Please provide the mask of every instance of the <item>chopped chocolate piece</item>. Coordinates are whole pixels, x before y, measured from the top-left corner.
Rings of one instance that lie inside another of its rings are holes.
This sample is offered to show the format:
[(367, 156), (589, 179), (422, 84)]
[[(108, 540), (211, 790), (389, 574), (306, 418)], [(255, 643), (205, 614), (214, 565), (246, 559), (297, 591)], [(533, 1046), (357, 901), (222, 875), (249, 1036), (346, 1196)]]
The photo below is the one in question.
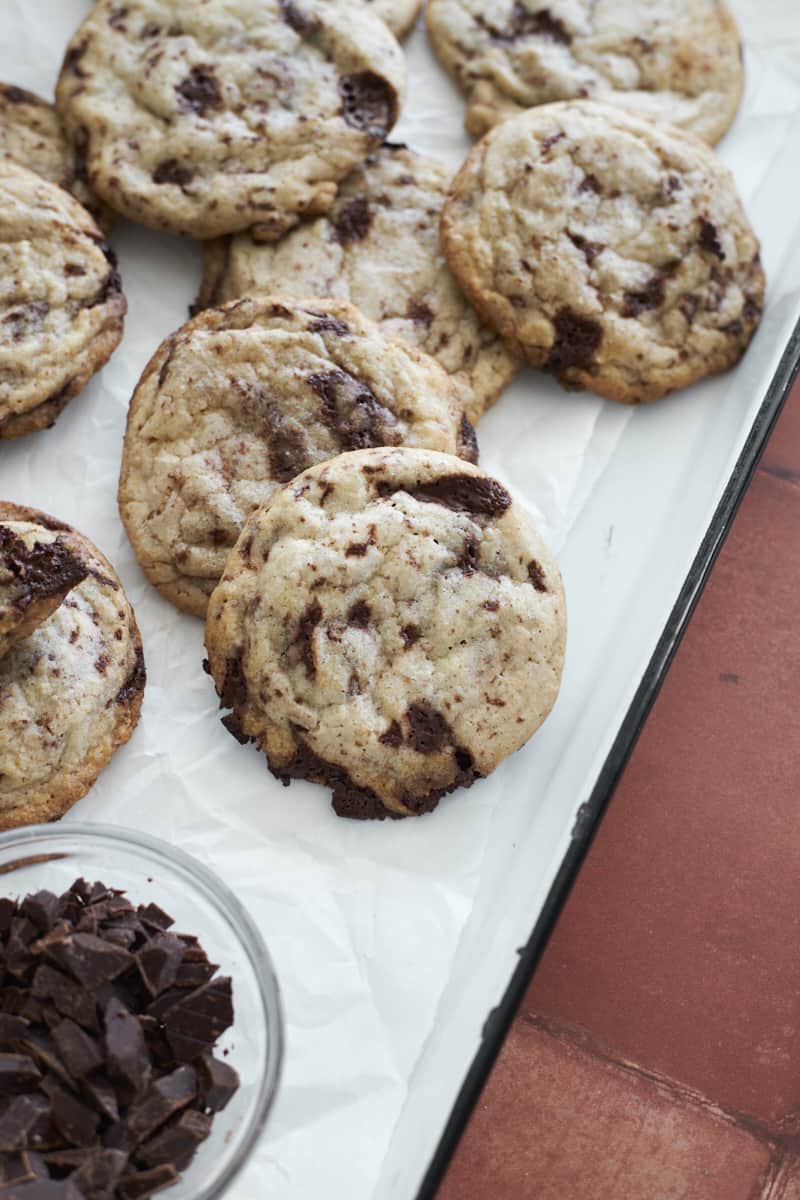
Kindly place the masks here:
[(45, 1029), (37, 1028), (30, 1028), (20, 1043), (23, 1050), (35, 1060), (43, 1070), (54, 1074), (67, 1083), (71, 1083), (69, 1074), (59, 1057), (53, 1039)]
[(66, 969), (81, 983), (88, 989), (94, 990), (101, 984), (115, 979), (132, 965), (133, 957), (130, 953), (98, 937), (88, 933), (76, 933), (52, 949), (50, 953), (62, 967)]
[(103, 1059), (98, 1043), (69, 1018), (64, 1018), (52, 1031), (53, 1041), (63, 1064), (74, 1077), (81, 1078), (102, 1065)]
[(36, 1094), (16, 1096), (0, 1115), (0, 1152), (15, 1151), (33, 1147), (37, 1134), (41, 1131), (43, 1123), (49, 1120), (50, 1105), (43, 1096)]
[(3, 1200), (87, 1200), (71, 1180), (50, 1180), (39, 1179), (12, 1187), (9, 1191), (3, 1190)]
[(425, 703), (416, 703), (409, 706), (406, 715), (410, 731), (407, 743), (420, 754), (436, 753), (452, 741), (452, 731), (447, 721), (432, 707)]
[(42, 1156), (35, 1152), (25, 1150), (3, 1155), (0, 1164), (0, 1193), (6, 1194), (4, 1189), (11, 1185), (17, 1185), (43, 1178), (48, 1180), (49, 1176), (47, 1165)]
[(93, 997), (70, 978), (43, 963), (37, 969), (33, 979), (32, 993), (34, 997), (46, 1000), (52, 1000), (55, 1006), (62, 1015), (70, 1017), (85, 1027), (93, 1030), (97, 1029), (97, 1014)]
[(379, 490), (384, 496), (403, 491), (420, 501), (439, 504), (450, 509), (493, 518), (502, 515), (511, 505), (511, 497), (504, 487), (496, 481), (486, 477), (463, 474), (444, 475), (425, 484), (395, 485), (380, 485)]
[(11, 922), (16, 912), (17, 908), (16, 904), (11, 900), (7, 898), (0, 898), (0, 934), (5, 934), (9, 930)]
[(179, 1176), (177, 1171), (172, 1164), (164, 1164), (151, 1170), (123, 1176), (118, 1185), (117, 1192), (120, 1200), (143, 1200), (158, 1191), (170, 1186), (178, 1180)]
[(545, 367), (554, 374), (559, 375), (572, 368), (585, 368), (591, 364), (603, 338), (603, 329), (594, 319), (584, 316), (566, 307), (558, 311), (553, 319), (554, 339)]
[(0, 1095), (18, 1094), (33, 1091), (41, 1078), (41, 1073), (36, 1064), (29, 1056), (23, 1054), (9, 1053), (0, 1053)]
[(106, 1149), (94, 1151), (71, 1178), (71, 1182), (77, 1187), (86, 1200), (112, 1200), (116, 1185), (128, 1165), (128, 1155), (120, 1150)]
[(149, 1137), (158, 1127), (164, 1124), (192, 1101), (197, 1094), (197, 1074), (192, 1066), (182, 1066), (169, 1075), (155, 1081), (142, 1098), (131, 1107), (127, 1115), (126, 1121), (132, 1144), (135, 1145)]
[(386, 80), (370, 71), (364, 71), (342, 77), (339, 83), (339, 91), (342, 98), (343, 116), (346, 124), (374, 138), (382, 140), (389, 131), (397, 118), (398, 106), (398, 96)]
[(142, 1094), (149, 1082), (151, 1071), (150, 1062), (141, 1026), (137, 1017), (132, 1014), (121, 1001), (113, 998), (105, 1006), (104, 1020), (106, 1057), (109, 1074), (131, 1089), (134, 1095)]
[(99, 1113), (115, 1123), (119, 1118), (119, 1110), (115, 1092), (109, 1080), (103, 1077), (92, 1077), (82, 1081), (83, 1090)]
[(28, 1022), (22, 1017), (0, 1012), (0, 1047), (7, 1047), (14, 1044), (24, 1037), (28, 1028)]
[(179, 1170), (185, 1169), (191, 1161), (199, 1144), (208, 1137), (211, 1129), (211, 1117), (195, 1110), (189, 1110), (165, 1126), (156, 1136), (139, 1148), (136, 1159), (148, 1166), (155, 1166), (163, 1164), (173, 1164)]
[(52, 1076), (43, 1080), (41, 1088), (50, 1099), (52, 1121), (66, 1142), (74, 1146), (90, 1146), (94, 1141), (100, 1119), (99, 1115), (72, 1095), (57, 1083)]
[(58, 917), (60, 903), (59, 898), (49, 891), (43, 890), (33, 895), (27, 896), (22, 904), (22, 913), (42, 932), (48, 932), (52, 927)]
[(137, 965), (144, 984), (151, 996), (157, 996), (173, 984), (185, 950), (183, 943), (172, 934), (165, 933), (155, 937), (139, 951), (136, 957)]
[(204, 1107), (215, 1113), (223, 1110), (239, 1087), (239, 1076), (231, 1066), (212, 1054), (208, 1053), (201, 1056), (197, 1064), (198, 1081)]
[(178, 1062), (190, 1062), (211, 1048), (222, 1034), (233, 1022), (233, 1009), (231, 995), (231, 981), (228, 976), (211, 981), (182, 998), (165, 1013), (164, 1022), (168, 1041)]
[(156, 904), (149, 904), (139, 909), (139, 916), (143, 921), (145, 925), (155, 925), (157, 929), (170, 929), (175, 923), (172, 917)]

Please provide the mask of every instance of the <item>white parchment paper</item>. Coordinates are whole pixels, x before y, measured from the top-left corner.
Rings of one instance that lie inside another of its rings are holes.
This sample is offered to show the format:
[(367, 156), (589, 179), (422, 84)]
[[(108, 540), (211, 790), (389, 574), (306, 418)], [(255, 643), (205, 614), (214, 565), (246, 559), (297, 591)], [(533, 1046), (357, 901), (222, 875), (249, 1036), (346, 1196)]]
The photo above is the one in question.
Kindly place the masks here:
[[(448, 800), (430, 817), (398, 823), (360, 824), (335, 819), (324, 790), (297, 782), (285, 791), (269, 774), (255, 750), (241, 747), (220, 727), (214, 690), (202, 670), (202, 624), (172, 609), (143, 579), (119, 521), (115, 497), (127, 403), (143, 366), (160, 341), (184, 321), (199, 278), (199, 247), (122, 223), (113, 236), (129, 306), (125, 339), (111, 363), (48, 432), (0, 446), (0, 496), (46, 509), (89, 534), (119, 569), (144, 634), (148, 683), (141, 726), (71, 816), (137, 827), (175, 842), (213, 867), (250, 907), (269, 944), (281, 983), (287, 1019), (287, 1056), (283, 1082), (270, 1126), (252, 1162), (231, 1193), (236, 1200), (311, 1200), (321, 1195), (366, 1200), (373, 1196), (396, 1124), (409, 1103), (409, 1082), (417, 1070), (482, 880), (482, 870), (491, 822), (502, 819), (500, 784), (492, 778)], [(567, 395), (543, 377), (526, 371), (479, 426), (482, 464), (505, 481), (532, 511), (557, 551), (563, 547), (631, 420), (631, 411), (584, 395)], [(0, 0), (0, 77), (51, 97), (65, 42), (91, 5), (85, 0)], [(758, 194), (800, 108), (800, 89), (751, 52), (747, 102), (721, 153), (735, 172), (746, 203)], [(393, 137), (458, 166), (470, 145), (462, 130), (462, 102), (428, 50), (421, 28), (408, 42), (409, 102)], [(534, 773), (550, 770), (546, 755), (534, 759)], [(757, 3), (738, 4), (756, 20)], [(516, 756), (523, 771), (527, 750)]]

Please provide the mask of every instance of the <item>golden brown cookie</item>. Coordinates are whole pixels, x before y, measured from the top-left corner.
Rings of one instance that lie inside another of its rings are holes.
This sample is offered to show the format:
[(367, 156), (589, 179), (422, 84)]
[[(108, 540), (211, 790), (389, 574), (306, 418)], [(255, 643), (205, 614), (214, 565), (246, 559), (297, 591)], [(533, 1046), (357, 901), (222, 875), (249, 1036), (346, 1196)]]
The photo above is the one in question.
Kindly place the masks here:
[(134, 614), (112, 565), (89, 540), (66, 525), (35, 510), (0, 501), (0, 523), (28, 546), (67, 543), (79, 552), (87, 570), (85, 578), (73, 586), (57, 609), (0, 659), (0, 830), (59, 818), (89, 790), (118, 747), (128, 741), (139, 719), (145, 681), (142, 645)]

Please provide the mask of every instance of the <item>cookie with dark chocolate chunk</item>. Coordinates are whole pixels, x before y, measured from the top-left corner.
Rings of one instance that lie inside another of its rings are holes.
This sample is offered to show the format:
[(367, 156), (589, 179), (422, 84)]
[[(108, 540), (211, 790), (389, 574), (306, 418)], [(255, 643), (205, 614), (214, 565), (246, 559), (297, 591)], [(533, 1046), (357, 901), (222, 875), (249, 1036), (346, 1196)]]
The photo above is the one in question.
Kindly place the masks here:
[[(119, 489), (120, 512), (142, 568), (157, 588), (178, 607), (202, 616), (248, 514), (306, 468), (347, 451), (365, 447), (402, 445), (437, 450), (475, 460), (477, 447), (451, 380), (435, 361), (405, 343), (387, 339), (352, 306), (341, 301), (263, 297), (206, 310), (164, 342), (144, 372), (130, 405)], [(363, 556), (369, 547), (354, 540), (346, 553)]]
[(256, 226), (265, 240), (281, 237), (305, 213), (324, 213), (334, 201), (338, 182), (387, 136), (397, 119), (405, 91), (404, 54), (386, 24), (359, 0), (258, 0), (206, 0), (201, 4), (181, 4), (173, 0), (99, 0), (76, 32), (65, 55), (55, 101), (70, 138), (81, 147), (92, 188), (111, 208), (147, 226), (193, 237), (212, 237)]
[(649, 402), (738, 363), (761, 319), (765, 287), (758, 242), (742, 206), (732, 176), (703, 141), (689, 133), (660, 125), (607, 105), (578, 101), (536, 107), (497, 126), (475, 147), (455, 181), (442, 218), (442, 246), (452, 271), (480, 313), (514, 351), (554, 375), (565, 387), (582, 387), (613, 400), (633, 404)]
[[(56, 819), (87, 792), (119, 746), (128, 741), (138, 721), (145, 680), (142, 644), (134, 614), (112, 565), (88, 539), (66, 525), (38, 511), (0, 501), (0, 633), (4, 628), (2, 596), (6, 592), (7, 612), (20, 611), (28, 635), (16, 638), (0, 659), (0, 830)], [(51, 919), (44, 899), (29, 911), (43, 932)], [(62, 951), (54, 945), (52, 963), (60, 962)], [(58, 986), (58, 972), (53, 972), (52, 986)], [(62, 1015), (80, 1019), (72, 1009)]]
[(249, 517), (209, 603), (205, 634), (210, 668), (223, 707), (232, 710), (223, 720), (239, 741), (253, 740), (266, 754), (271, 771), (285, 782), (302, 777), (329, 787), (337, 814), (363, 820), (429, 813), (445, 795), (486, 775), (528, 740), (549, 713), (559, 690), (565, 643), (564, 593), (557, 565), (528, 517), (501, 483), (470, 464), (444, 453), (403, 448), (352, 451), (305, 471)]
[(113, 253), (89, 213), (69, 194), (11, 159), (0, 157), (0, 400), (0, 441), (50, 427), (70, 399), (79, 394), (97, 371), (105, 364), (121, 340), (126, 305)]
[(88, 184), (85, 167), (79, 147), (71, 144), (53, 105), (36, 94), (11, 84), (0, 84), (0, 156), (9, 158), (69, 192), (88, 210), (104, 231), (109, 232), (113, 224), (113, 214), (94, 194)]
[(253, 230), (205, 243), (203, 278), (197, 308), (252, 295), (278, 293), (296, 296), (333, 296), (351, 301), (391, 339), (400, 338), (435, 358), (453, 379), (468, 417), (475, 424), (515, 376), (519, 363), (493, 331), (482, 323), (456, 282), (441, 252), (438, 220), (452, 180), (452, 171), (440, 162), (400, 145), (385, 144), (346, 177), (328, 214), (304, 222), (277, 243), (264, 243)]
[(652, 120), (690, 130), (714, 145), (733, 121), (743, 92), (744, 70), (736, 22), (725, 0), (672, 0), (666, 5), (654, 5), (651, 0), (628, 0), (623, 4), (599, 4), (592, 0), (430, 0), (425, 11), (429, 37), (436, 54), (467, 96), (466, 127), (475, 137), (529, 107), (580, 97), (612, 104)]

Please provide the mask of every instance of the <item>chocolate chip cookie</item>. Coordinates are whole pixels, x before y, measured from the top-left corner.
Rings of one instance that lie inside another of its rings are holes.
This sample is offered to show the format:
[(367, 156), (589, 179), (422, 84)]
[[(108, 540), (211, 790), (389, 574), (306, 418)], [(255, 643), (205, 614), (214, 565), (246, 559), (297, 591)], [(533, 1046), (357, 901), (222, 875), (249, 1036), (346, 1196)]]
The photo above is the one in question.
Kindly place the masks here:
[(442, 219), (443, 246), (451, 268), (479, 311), (530, 364), (550, 371), (565, 386), (586, 388), (604, 397), (626, 403), (647, 402), (735, 364), (748, 346), (762, 314), (765, 284), (757, 240), (743, 210), (732, 176), (703, 142), (684, 131), (663, 127), (610, 106), (578, 101), (535, 108), (498, 126), (475, 147), (457, 178)]
[(487, 774), (528, 740), (549, 713), (559, 689), (565, 642), (565, 603), (558, 567), (528, 518), (500, 483), (451, 455), (402, 448), (354, 451), (307, 470), (249, 517), (209, 604), (206, 627), (209, 667), (226, 714), (222, 722), (239, 741), (253, 740), (265, 751), (271, 770), (281, 779), (304, 778), (330, 787), (338, 815), (362, 818), (420, 815), (434, 808), (442, 796)]
[(60, 119), (53, 105), (35, 94), (13, 85), (0, 84), (0, 155), (10, 158), (72, 194), (92, 215), (104, 230), (109, 231), (113, 223), (113, 214), (92, 192), (86, 180), (85, 165), (67, 138)]
[(57, 104), (70, 136), (85, 157), (90, 185), (112, 208), (147, 226), (196, 237), (211, 237), (256, 226), (262, 238), (278, 238), (304, 214), (325, 212), (335, 200), (337, 183), (385, 137), (396, 120), (404, 92), (405, 70), (403, 52), (383, 21), (357, 0), (208, 0), (190, 5), (173, 0), (99, 0), (69, 44), (57, 88)]
[(421, 6), (421, 0), (367, 0), (370, 9), (385, 22), (396, 37), (403, 38), (408, 34), (414, 25), (419, 14)]
[(83, 390), (91, 377), (103, 366), (121, 340), (126, 306), (113, 254), (88, 212), (67, 193), (11, 160), (0, 158), (0, 441), (51, 426), (68, 401)]
[(378, 322), (386, 336), (401, 338), (436, 358), (456, 383), (468, 418), (475, 423), (511, 380), (519, 366), (494, 332), (483, 326), (456, 283), (442, 255), (439, 237), (439, 217), (453, 174), (440, 163), (401, 146), (386, 144), (344, 181), (329, 215), (302, 224), (277, 244), (263, 245), (252, 232), (206, 243), (204, 250), (204, 276), (197, 307), (258, 293), (279, 293), (297, 296), (330, 295), (351, 301), (368, 317)]
[(248, 299), (202, 313), (165, 342), (145, 370), (130, 407), (119, 489), (120, 513), (143, 569), (157, 588), (177, 606), (201, 617), (249, 512), (304, 469), (345, 451), (371, 446), (410, 445), (476, 458), (475, 438), (447, 375), (432, 359), (401, 343), (389, 341), (352, 306), (336, 300)]
[(49, 545), (54, 558), (60, 545), (79, 559), (86, 574), (67, 593), (62, 603), (25, 638), (16, 642), (0, 660), (0, 829), (57, 819), (87, 792), (119, 746), (128, 741), (138, 721), (145, 680), (141, 640), (132, 609), (111, 565), (89, 540), (66, 525), (35, 510), (0, 502), (0, 528), (6, 529), (31, 552)]
[(721, 138), (735, 117), (743, 92), (744, 70), (737, 26), (725, 0), (675, 0), (657, 5), (649, 0), (486, 0), (429, 0), (426, 12), (429, 37), (439, 59), (467, 95), (466, 127), (477, 136), (528, 107), (562, 100), (587, 99), (617, 105), (655, 121), (689, 129), (713, 145)]
[(53, 530), (33, 526), (23, 533), (12, 523), (0, 522), (0, 658), (4, 655), (13, 643), (26, 637), (54, 611), (76, 584), (86, 578), (89, 569), (79, 540), (68, 531)]

